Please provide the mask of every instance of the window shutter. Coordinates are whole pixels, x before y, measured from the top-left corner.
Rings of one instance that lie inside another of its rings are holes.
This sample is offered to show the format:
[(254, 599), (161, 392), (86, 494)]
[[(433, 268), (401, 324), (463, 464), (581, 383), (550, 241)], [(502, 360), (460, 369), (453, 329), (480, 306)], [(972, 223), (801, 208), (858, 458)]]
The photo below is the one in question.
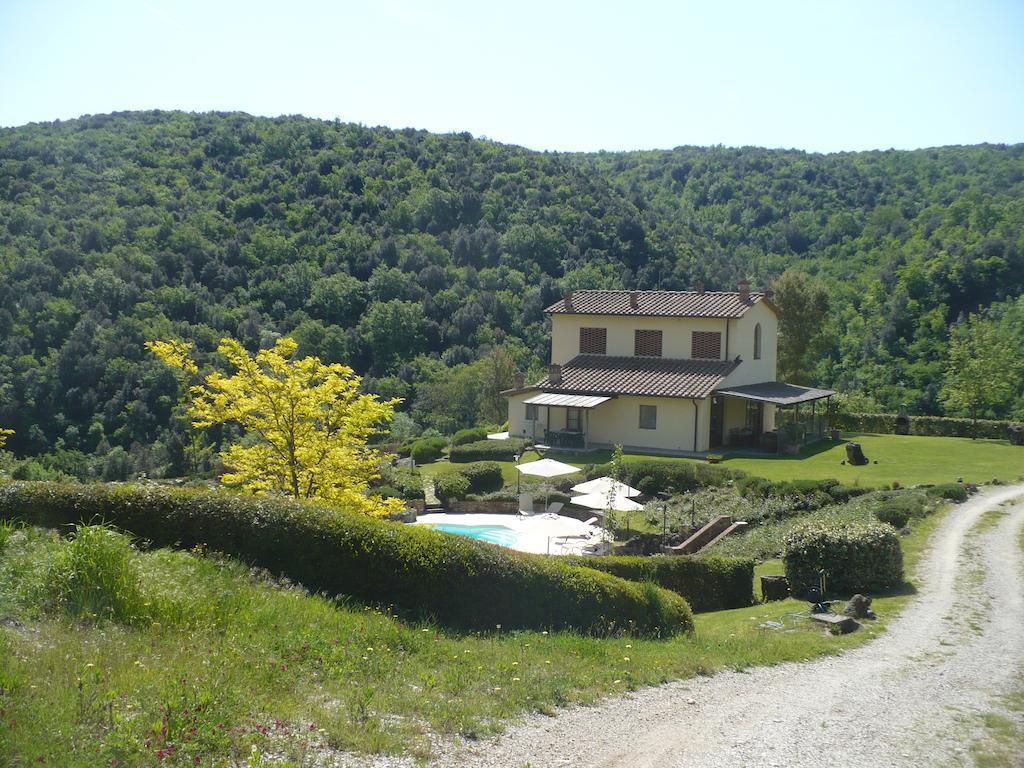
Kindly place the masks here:
[(721, 332), (694, 331), (692, 334), (692, 352), (691, 357), (697, 359), (720, 359), (721, 355)]
[(579, 346), (580, 354), (586, 354), (603, 355), (607, 354), (607, 329), (603, 328), (581, 327), (579, 331)]
[(634, 355), (640, 357), (662, 357), (662, 331), (658, 330), (643, 330), (635, 329), (634, 350)]

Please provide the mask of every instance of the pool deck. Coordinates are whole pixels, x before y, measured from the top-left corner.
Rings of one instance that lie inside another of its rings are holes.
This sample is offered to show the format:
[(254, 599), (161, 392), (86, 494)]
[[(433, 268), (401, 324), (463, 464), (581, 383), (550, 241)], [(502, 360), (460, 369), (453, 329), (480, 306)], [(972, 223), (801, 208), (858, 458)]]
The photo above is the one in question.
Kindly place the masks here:
[(483, 526), (499, 526), (507, 528), (516, 534), (515, 540), (508, 548), (528, 553), (558, 555), (590, 553), (601, 547), (608, 534), (599, 527), (587, 524), (574, 518), (546, 513), (532, 515), (431, 513), (419, 516), (414, 525), (436, 525), (476, 527)]

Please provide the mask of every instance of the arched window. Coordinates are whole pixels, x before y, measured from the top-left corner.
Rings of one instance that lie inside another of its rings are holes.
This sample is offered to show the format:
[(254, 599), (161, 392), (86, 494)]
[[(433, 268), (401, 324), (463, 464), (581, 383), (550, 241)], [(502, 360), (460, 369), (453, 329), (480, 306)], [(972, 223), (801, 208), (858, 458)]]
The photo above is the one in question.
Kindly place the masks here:
[(755, 325), (754, 332), (754, 347), (753, 358), (756, 360), (761, 359), (761, 327), (759, 323)]

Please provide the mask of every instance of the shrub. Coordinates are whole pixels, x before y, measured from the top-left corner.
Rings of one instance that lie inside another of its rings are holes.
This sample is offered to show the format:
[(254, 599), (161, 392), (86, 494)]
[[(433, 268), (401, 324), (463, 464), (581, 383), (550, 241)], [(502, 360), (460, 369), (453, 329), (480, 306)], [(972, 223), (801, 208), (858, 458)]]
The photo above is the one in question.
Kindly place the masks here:
[(0, 551), (2, 551), (6, 545), (7, 542), (13, 534), (16, 527), (12, 521), (0, 520)]
[(749, 606), (754, 602), (753, 583), (754, 560), (747, 558), (707, 556), (678, 556), (657, 555), (653, 556), (588, 556), (571, 558), (573, 562), (633, 581), (650, 582), (683, 596), (695, 612), (714, 611)]
[(937, 485), (927, 489), (926, 493), (930, 496), (958, 502), (962, 502), (966, 500), (968, 495), (968, 489), (964, 484), (956, 483), (949, 483)]
[[(647, 495), (651, 495), (661, 492), (683, 493), (707, 486), (721, 486), (734, 479), (745, 477), (746, 473), (716, 465), (700, 464), (693, 462), (647, 460), (649, 461), (627, 462), (623, 464), (624, 481)], [(593, 477), (605, 475), (611, 471), (610, 465), (594, 466)]]
[(794, 509), (801, 510), (814, 510), (833, 503), (845, 503), (853, 498), (870, 492), (871, 488), (847, 486), (834, 479), (816, 480), (797, 480), (773, 482), (763, 478), (745, 477), (736, 482), (737, 489), (747, 498), (787, 498), (795, 500)]
[(455, 446), (450, 451), (449, 458), (454, 463), (466, 463), (480, 461), (511, 461), (517, 453), (521, 455), (526, 445), (526, 441), (517, 439), (497, 440), (488, 440), (483, 440)]
[(149, 604), (143, 593), (140, 574), (137, 568), (134, 549), (129, 538), (105, 525), (84, 525), (78, 527), (70, 541), (63, 544), (54, 557), (46, 582), (50, 596), (56, 604), (72, 616), (93, 619), (107, 619), (128, 624), (139, 623), (147, 618)]
[(469, 492), (470, 482), (468, 478), (460, 472), (452, 471), (439, 473), (435, 476), (434, 481), (435, 493), (442, 502), (446, 502), (453, 500), (464, 499)]
[[(397, 467), (387, 467), (382, 470), (379, 487), (371, 489), (373, 493), (378, 493), (383, 496), (390, 496), (407, 500), (420, 500), (424, 499), (423, 479), (421, 475), (411, 468)], [(384, 494), (382, 489), (388, 489), (390, 493)]]
[(436, 533), (425, 528), (375, 520), (366, 516), (294, 501), (145, 485), (80, 485), (12, 483), (0, 487), (0, 519), (19, 519), (37, 525), (56, 527), (99, 517), (156, 545), (191, 548), (199, 543), (300, 583), (311, 591), (348, 595), (363, 601), (388, 605), (462, 629), (526, 628), (569, 629), (595, 634), (622, 632), (653, 635), (669, 634), (692, 629), (691, 609), (680, 596), (663, 590), (655, 593), (641, 586), (589, 568), (575, 567), (559, 559), (516, 553), (464, 537)]
[(903, 560), (899, 540), (895, 530), (890, 525), (874, 522), (827, 522), (818, 520), (796, 525), (786, 535), (783, 542), (785, 569), (794, 594), (800, 595), (819, 583), (819, 571), (824, 569), (827, 589), (830, 593), (875, 592), (900, 585), (903, 579)]
[(469, 463), (458, 470), (468, 481), (470, 493), (484, 494), (500, 490), (505, 485), (501, 467), (498, 463), (491, 461)]
[(451, 441), (453, 446), (463, 445), (464, 444), (486, 440), (488, 434), (486, 429), (482, 427), (475, 427), (466, 429), (458, 430), (453, 436)]
[(442, 438), (438, 437), (432, 437), (428, 438), (423, 438), (414, 442), (410, 448), (410, 456), (417, 464), (433, 462), (440, 458), (446, 445), (446, 441)]
[(925, 497), (919, 493), (909, 492), (884, 492), (879, 494), (874, 513), (876, 518), (880, 521), (891, 525), (897, 529), (903, 529), (911, 520), (925, 517), (930, 510)]

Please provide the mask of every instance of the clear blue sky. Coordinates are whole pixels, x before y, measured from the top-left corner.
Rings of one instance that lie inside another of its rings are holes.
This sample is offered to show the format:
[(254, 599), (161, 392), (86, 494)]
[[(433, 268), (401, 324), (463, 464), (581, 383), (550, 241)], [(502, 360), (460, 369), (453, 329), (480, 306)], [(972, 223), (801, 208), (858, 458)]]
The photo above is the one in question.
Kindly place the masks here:
[(260, 115), (300, 114), (367, 124), (467, 132), (538, 149), (574, 150), (664, 148), (685, 144), (756, 145), (826, 151), (1024, 141), (1024, 2), (972, 0), (958, 2), (729, 0), (698, 2), (514, 2), (410, 0), (348, 2), (176, 0), (0, 0), (0, 126), (133, 109), (241, 110)]

